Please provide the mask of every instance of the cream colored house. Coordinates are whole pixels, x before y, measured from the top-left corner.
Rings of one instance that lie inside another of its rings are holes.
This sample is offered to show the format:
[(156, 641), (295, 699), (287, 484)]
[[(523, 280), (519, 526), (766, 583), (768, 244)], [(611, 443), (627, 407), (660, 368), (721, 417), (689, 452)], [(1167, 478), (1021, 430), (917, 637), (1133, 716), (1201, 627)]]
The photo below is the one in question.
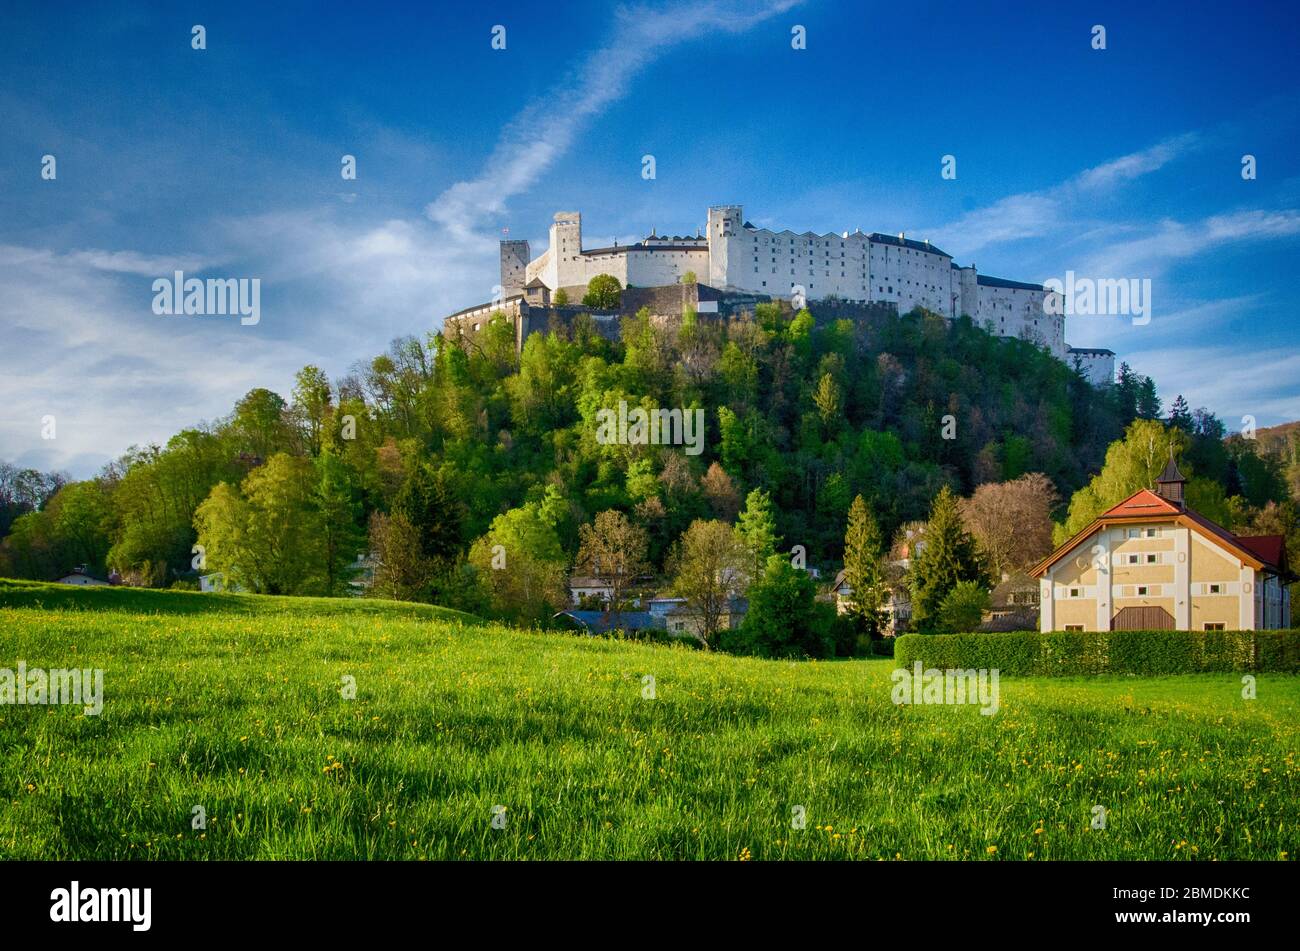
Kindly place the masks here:
[(1108, 510), (1032, 569), (1040, 584), (1040, 630), (1045, 631), (1140, 630), (1144, 629), (1225, 630), (1277, 629), (1290, 627), (1289, 575), (1283, 536), (1237, 536), (1186, 506), (1183, 498), (1184, 480), (1171, 457), (1153, 490), (1143, 489)]

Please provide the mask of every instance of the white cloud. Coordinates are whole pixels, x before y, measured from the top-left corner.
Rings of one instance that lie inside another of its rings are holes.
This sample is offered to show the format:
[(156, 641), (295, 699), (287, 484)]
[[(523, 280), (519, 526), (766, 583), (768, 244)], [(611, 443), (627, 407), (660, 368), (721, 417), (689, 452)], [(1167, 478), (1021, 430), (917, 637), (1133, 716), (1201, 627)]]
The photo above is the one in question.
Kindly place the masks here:
[(73, 252), (67, 255), (68, 260), (97, 270), (151, 277), (170, 277), (175, 270), (197, 272), (208, 268), (213, 263), (195, 255), (158, 256), (145, 255), (130, 251), (111, 251), (90, 249)]
[[(302, 346), (270, 341), (259, 327), (241, 327), (237, 319), (156, 317), (151, 311), (152, 294), (146, 279), (123, 283), (120, 272), (101, 269), (81, 255), (0, 246), (0, 326), (4, 326), (7, 345), (0, 349), (0, 458), (41, 469), (68, 468), (83, 478), (132, 444), (162, 443), (180, 429), (232, 409), (234, 400), (255, 386), (283, 386), (310, 355)], [(42, 439), (42, 417), (55, 416), (56, 438)]]
[(1197, 144), (1200, 138), (1194, 133), (1187, 133), (1164, 141), (1146, 149), (1086, 170), (1067, 183), (1066, 187), (1085, 192), (1110, 189), (1121, 183), (1132, 180), (1160, 169)]
[(712, 2), (684, 3), (665, 8), (650, 5), (618, 9), (610, 41), (585, 56), (567, 81), (549, 91), (543, 99), (528, 106), (506, 126), (482, 172), (475, 178), (454, 184), (426, 207), (426, 214), (456, 240), (482, 242), (491, 240), (477, 233), (487, 218), (504, 212), (508, 199), (530, 188), (571, 146), (577, 134), (595, 115), (624, 95), (634, 75), (673, 46), (706, 35), (709, 31), (741, 32), (798, 4), (796, 0), (769, 0), (763, 4), (718, 0)]
[[(570, 77), (519, 113), (506, 127), (479, 175), (451, 186), (425, 208), (426, 218), (359, 221), (358, 204), (339, 194), (320, 207), (216, 220), (211, 230), (219, 255), (146, 255), (128, 250), (78, 250), (65, 253), (33, 248), (0, 247), (0, 322), (9, 343), (0, 353), (0, 458), (44, 469), (67, 467), (83, 478), (130, 445), (164, 440), (183, 427), (229, 412), (236, 398), (257, 385), (286, 392), (295, 369), (314, 362), (335, 376), (357, 359), (379, 353), (393, 336), (434, 330), (449, 311), (490, 299), (497, 276), (497, 243), (486, 228), (510, 198), (528, 189), (567, 152), (588, 122), (624, 94), (636, 73), (674, 45), (715, 32), (741, 32), (797, 4), (792, 0), (708, 0), (665, 7), (627, 7), (616, 12), (609, 42), (583, 57)], [(262, 279), (262, 321), (254, 328), (207, 318), (160, 318), (151, 313), (148, 278), (212, 267), (217, 260), (234, 276)], [(56, 415), (57, 440), (40, 439), (40, 418)]]
[(1247, 210), (1212, 216), (1189, 223), (1164, 220), (1155, 225), (1152, 233), (1136, 238), (1103, 246), (1087, 257), (1076, 270), (1094, 277), (1116, 277), (1120, 276), (1155, 277), (1171, 263), (1192, 257), (1212, 248), (1234, 243), (1300, 235), (1300, 212), (1288, 209), (1279, 211)]
[(1187, 133), (1166, 140), (1148, 148), (1090, 168), (1051, 188), (1011, 195), (983, 208), (966, 213), (952, 223), (929, 230), (938, 236), (936, 243), (959, 258), (966, 258), (985, 247), (1014, 240), (1076, 234), (1086, 227), (1074, 218), (1086, 219), (1092, 201), (1122, 184), (1159, 170), (1198, 144), (1200, 140), (1195, 133)]
[(1292, 348), (1243, 348), (1224, 345), (1166, 348), (1125, 355), (1135, 370), (1156, 379), (1166, 407), (1178, 393), (1183, 395), (1192, 407), (1206, 406), (1215, 412), (1230, 430), (1240, 429), (1242, 416), (1253, 415), (1260, 426), (1300, 419), (1300, 394), (1294, 393), (1294, 382), (1300, 375), (1300, 354)]

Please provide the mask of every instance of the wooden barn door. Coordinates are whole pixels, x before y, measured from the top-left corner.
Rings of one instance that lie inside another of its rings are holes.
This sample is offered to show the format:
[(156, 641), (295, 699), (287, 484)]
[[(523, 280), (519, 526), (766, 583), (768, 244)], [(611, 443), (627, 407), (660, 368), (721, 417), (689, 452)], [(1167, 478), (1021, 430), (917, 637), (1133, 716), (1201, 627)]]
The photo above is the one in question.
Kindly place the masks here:
[(1127, 607), (1122, 609), (1111, 619), (1111, 630), (1172, 630), (1175, 626), (1175, 618), (1160, 606), (1144, 606), (1142, 607)]

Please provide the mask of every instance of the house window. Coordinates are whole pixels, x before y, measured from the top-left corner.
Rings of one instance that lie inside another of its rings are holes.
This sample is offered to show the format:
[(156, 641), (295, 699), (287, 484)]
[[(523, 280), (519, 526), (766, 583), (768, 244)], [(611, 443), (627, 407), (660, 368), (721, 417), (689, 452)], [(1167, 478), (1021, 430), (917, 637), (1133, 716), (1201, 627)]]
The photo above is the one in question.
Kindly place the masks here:
[(1225, 629), (1225, 622), (1205, 622), (1203, 629), (1209, 631), (1213, 630), (1217, 631)]
[(1157, 564), (1159, 560), (1158, 554), (1146, 554), (1146, 564)]
[(1068, 624), (1063, 627), (1066, 632), (1082, 632), (1084, 628), (1082, 624)]
[(1149, 586), (1141, 585), (1136, 587), (1136, 592), (1137, 596), (1147, 596), (1149, 593)]
[(1069, 589), (1068, 597), (1073, 598), (1079, 598), (1081, 595), (1081, 589), (1077, 587), (1073, 587)]
[(1207, 587), (1207, 594), (1222, 594), (1222, 585), (1219, 583), (1210, 583)]
[(1127, 557), (1127, 563), (1131, 565), (1137, 565), (1140, 557), (1136, 554), (1129, 554)]

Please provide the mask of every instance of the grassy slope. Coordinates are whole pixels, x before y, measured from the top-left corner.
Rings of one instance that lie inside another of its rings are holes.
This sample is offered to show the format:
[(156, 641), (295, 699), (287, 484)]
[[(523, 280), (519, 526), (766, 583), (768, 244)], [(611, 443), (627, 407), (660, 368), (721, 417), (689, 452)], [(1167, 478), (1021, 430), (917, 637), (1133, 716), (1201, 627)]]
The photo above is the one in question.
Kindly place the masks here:
[(375, 599), (271, 596), (233, 593), (178, 591), (162, 591), (125, 587), (93, 586), (82, 587), (50, 583), (0, 578), (0, 606), (41, 608), (53, 610), (81, 610), (127, 612), (143, 614), (269, 614), (289, 612), (308, 613), (319, 616), (363, 615), (473, 623), (479, 621), (474, 616), (450, 609), (431, 605)]
[[(191, 612), (192, 594), (136, 592), (116, 603), (98, 591), (73, 591), (53, 610), (32, 609), (28, 591), (0, 586), (0, 665), (105, 667), (105, 712), (96, 719), (71, 708), (0, 707), (0, 855), (33, 858), (909, 858), (1275, 858), (1296, 856), (1300, 677), (1261, 676), (1256, 701), (1243, 701), (1235, 675), (1093, 680), (1003, 680), (1001, 712), (985, 718), (973, 707), (895, 707), (890, 701), (890, 662), (786, 663), (706, 655), (695, 651), (462, 624), (390, 604), (374, 615), (285, 598), (273, 611), (234, 595), (244, 612)], [(1088, 829), (1094, 803), (1111, 810), (1106, 831)], [(789, 812), (796, 803), (807, 808), (807, 829), (792, 831)], [(196, 803), (208, 811), (206, 833), (189, 828)], [(341, 676), (356, 677), (357, 700), (340, 698)], [(642, 699), (642, 676), (656, 677), (657, 700)], [(507, 806), (505, 830), (490, 827), (497, 804)], [(74, 604), (125, 610), (69, 610)]]

